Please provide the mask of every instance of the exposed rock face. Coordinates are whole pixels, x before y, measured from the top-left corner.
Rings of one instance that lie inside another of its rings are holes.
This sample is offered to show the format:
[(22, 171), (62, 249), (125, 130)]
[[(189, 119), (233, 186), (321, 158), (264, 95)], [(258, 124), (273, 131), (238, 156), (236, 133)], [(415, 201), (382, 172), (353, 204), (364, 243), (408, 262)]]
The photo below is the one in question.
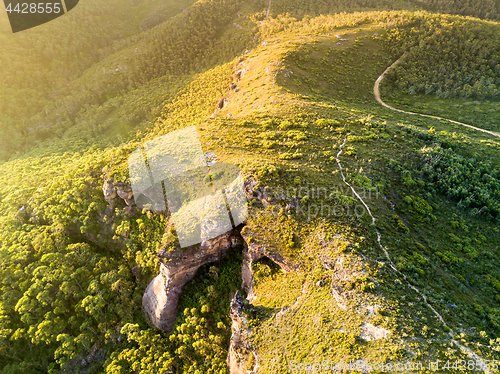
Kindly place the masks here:
[(252, 179), (248, 179), (250, 180), (245, 181), (245, 190), (247, 197), (247, 201), (251, 202), (255, 200), (259, 201), (264, 207), (268, 206), (272, 200), (272, 197), (268, 193), (265, 188), (262, 188), (258, 186), (257, 182)]
[(225, 105), (227, 100), (226, 98), (223, 98), (218, 102), (217, 107), (218, 109), (222, 109)]
[[(286, 272), (297, 271), (298, 267), (288, 261), (284, 258), (270, 251), (265, 243), (260, 243), (249, 240), (249, 234), (240, 234), (247, 245), (246, 249), (243, 253), (244, 257), (242, 267), (242, 288), (247, 293), (249, 301), (253, 299), (252, 284), (253, 286), (254, 280), (252, 270), (252, 263), (266, 257), (270, 259), (282, 268)], [(257, 182), (252, 179), (248, 179), (245, 183), (245, 189), (248, 201), (250, 202), (257, 201), (265, 207), (277, 200), (282, 200), (282, 197), (274, 197), (264, 188), (258, 186)]]
[(270, 252), (265, 244), (252, 241), (250, 241), (248, 235), (242, 233), (241, 236), (246, 243), (247, 247), (243, 254), (244, 257), (242, 267), (242, 288), (247, 294), (249, 300), (253, 300), (253, 293), (252, 288), (254, 281), (252, 270), (252, 263), (266, 257), (270, 259), (275, 263), (280, 266), (283, 271), (287, 273), (294, 271), (298, 271), (298, 267), (277, 254)]
[(104, 198), (110, 205), (114, 205), (117, 195), (116, 188), (115, 190), (114, 184), (111, 180), (107, 179), (106, 179), (103, 185), (103, 192)]
[(118, 203), (118, 198), (122, 199), (126, 204), (128, 206), (135, 206), (135, 203), (131, 186), (125, 183), (118, 182), (108, 179), (106, 179), (103, 185), (103, 192), (104, 198), (110, 205), (114, 206)]
[(157, 328), (164, 331), (169, 331), (173, 328), (177, 313), (177, 307), (179, 298), (182, 288), (187, 282), (193, 278), (199, 267), (207, 263), (218, 261), (223, 258), (228, 250), (243, 243), (238, 229), (235, 229), (218, 237), (191, 247), (183, 249), (178, 248), (171, 252), (167, 252), (163, 250), (159, 252), (158, 256), (161, 263), (160, 274), (151, 281), (146, 290), (143, 297), (143, 306), (147, 316), (152, 324)]
[[(174, 324), (177, 313), (177, 307), (182, 287), (193, 278), (199, 267), (207, 263), (218, 261), (224, 256), (228, 249), (243, 244), (242, 236), (247, 241), (238, 228), (230, 232), (213, 239), (185, 249), (178, 248), (171, 252), (160, 250), (158, 256), (161, 263), (160, 274), (153, 279), (148, 286), (143, 297), (143, 307), (151, 323), (160, 330), (170, 331)], [(251, 296), (251, 289), (253, 282), (251, 267), (252, 263), (265, 256), (276, 262), (286, 272), (296, 270), (294, 266), (282, 258), (267, 251), (266, 246), (255, 243), (248, 243), (248, 248), (244, 253), (244, 261), (242, 266), (243, 278), (243, 287)], [(249, 200), (258, 199), (263, 205), (268, 204), (271, 199), (265, 192), (258, 188), (254, 181), (250, 180), (245, 183), (245, 189)], [(105, 184), (103, 191), (107, 190), (109, 199), (113, 199), (113, 187), (117, 196), (121, 198), (118, 187)]]
[[(143, 307), (149, 321), (157, 328), (164, 331), (169, 331), (173, 328), (177, 314), (178, 301), (183, 287), (187, 282), (193, 278), (197, 271), (202, 265), (222, 259), (228, 250), (242, 244), (245, 239), (249, 247), (244, 251), (244, 260), (242, 265), (243, 281), (242, 287), (246, 290), (250, 299), (252, 294), (253, 276), (251, 268), (252, 263), (264, 257), (268, 257), (282, 268), (285, 272), (296, 271), (296, 267), (285, 259), (276, 254), (271, 253), (264, 243), (250, 242), (247, 237), (240, 233), (240, 227), (215, 238), (184, 249), (178, 248), (171, 250), (161, 249), (157, 256), (161, 262), (160, 273), (149, 283), (143, 296)], [(106, 177), (103, 186), (104, 199), (111, 205), (108, 209), (112, 209), (123, 200), (132, 215), (136, 210), (134, 198), (131, 186), (124, 183), (118, 183)], [(255, 181), (250, 179), (245, 182), (245, 189), (248, 201), (257, 201), (266, 207), (274, 200), (265, 189), (259, 187)], [(169, 231), (169, 224), (165, 231)], [(147, 195), (147, 190), (143, 194)]]
[(243, 257), (242, 270), (242, 288), (247, 294), (249, 300), (253, 299), (253, 291), (252, 286), (253, 288), (254, 279), (252, 269), (252, 263), (264, 257), (264, 254), (260, 253), (261, 252), (245, 250), (243, 253), (244, 259)]
[[(298, 267), (276, 253), (264, 243), (249, 239), (249, 235), (241, 234), (241, 226), (229, 232), (215, 238), (187, 248), (161, 249), (158, 254), (160, 262), (160, 273), (149, 283), (143, 296), (142, 304), (148, 320), (157, 328), (164, 331), (171, 331), (174, 326), (178, 311), (178, 302), (183, 286), (195, 276), (196, 272), (202, 265), (221, 260), (231, 248), (247, 243), (247, 247), (243, 252), (244, 258), (242, 266), (242, 288), (248, 293), (248, 299), (252, 300), (252, 288), (254, 281), (252, 270), (252, 263), (266, 256), (276, 263), (286, 272), (297, 271)], [(252, 313), (257, 310), (237, 292), (231, 303), (230, 315), (232, 320), (232, 333), (227, 360), (229, 374), (256, 374), (259, 367), (259, 358), (250, 338), (251, 330), (244, 312)], [(112, 211), (116, 205), (122, 204), (120, 199), (124, 201), (131, 215), (137, 211), (132, 190), (129, 185), (111, 180), (106, 177), (103, 187), (104, 198), (110, 205), (107, 210)], [(249, 202), (256, 202), (265, 207), (277, 201), (290, 200), (281, 196), (272, 196), (266, 189), (261, 187), (253, 180), (249, 179), (245, 183), (245, 191)], [(154, 190), (147, 190), (142, 193), (148, 198), (156, 198)], [(134, 268), (134, 274), (140, 275), (140, 268)], [(367, 333), (370, 337), (374, 329), (368, 329)], [(166, 232), (169, 231), (171, 223), (166, 226)], [(218, 106), (224, 106), (224, 98)], [(237, 89), (236, 85), (232, 84), (231, 89)], [(288, 202), (293, 205), (294, 201)]]
[(246, 302), (238, 291), (231, 302), (230, 315), (232, 320), (232, 324), (231, 328), (232, 332), (228, 353), (227, 363), (230, 374), (251, 374), (256, 373), (259, 366), (257, 354), (252, 346), (249, 337), (251, 330), (248, 325), (248, 321), (244, 315), (243, 311), (249, 308)]
[(361, 327), (361, 329), (360, 338), (366, 341), (370, 341), (384, 339), (390, 336), (391, 332), (388, 330), (381, 327), (375, 326), (373, 324), (364, 322)]

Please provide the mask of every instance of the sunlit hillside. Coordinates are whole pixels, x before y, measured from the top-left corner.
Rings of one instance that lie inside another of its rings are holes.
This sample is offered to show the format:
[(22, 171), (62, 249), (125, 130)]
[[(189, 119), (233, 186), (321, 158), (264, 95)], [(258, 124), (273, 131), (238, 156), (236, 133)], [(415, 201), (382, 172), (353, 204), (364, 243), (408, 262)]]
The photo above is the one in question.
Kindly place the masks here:
[[(347, 364), (359, 360), (380, 366), (343, 372), (393, 373), (398, 364), (410, 364), (403, 372), (500, 373), (500, 121), (497, 115), (500, 81), (500, 15), (498, 2), (371, 1), (239, 0), (206, 0), (177, 2), (145, 0), (100, 2), (83, 0), (68, 16), (14, 35), (0, 8), (0, 126), (0, 211), (0, 373), (232, 373), (259, 374), (292, 373), (313, 363)], [(216, 154), (218, 164), (232, 164), (242, 170), (248, 201), (248, 219), (234, 231), (240, 240), (216, 261), (201, 264), (194, 277), (181, 288), (172, 331), (156, 329), (142, 304), (146, 289), (168, 262), (189, 261), (195, 247), (181, 250), (171, 213), (137, 208), (128, 189), (132, 183), (127, 158), (147, 142), (187, 126), (195, 126), (204, 152)], [(236, 294), (244, 296), (241, 308), (236, 310)], [(428, 365), (441, 362), (437, 371)]]

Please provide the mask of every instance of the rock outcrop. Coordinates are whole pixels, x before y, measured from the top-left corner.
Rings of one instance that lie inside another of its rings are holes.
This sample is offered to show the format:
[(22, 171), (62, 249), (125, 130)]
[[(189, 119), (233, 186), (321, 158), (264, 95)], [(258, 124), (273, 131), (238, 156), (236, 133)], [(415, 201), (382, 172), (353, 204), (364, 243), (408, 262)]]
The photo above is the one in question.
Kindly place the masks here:
[(391, 334), (392, 333), (388, 330), (378, 326), (374, 326), (374, 325), (370, 323), (365, 322), (361, 325), (361, 329), (360, 338), (366, 341), (370, 341), (384, 339), (388, 338)]
[[(198, 269), (207, 263), (220, 261), (231, 248), (242, 245), (246, 242), (246, 247), (243, 251), (244, 259), (242, 265), (242, 287), (247, 293), (249, 300), (245, 300), (238, 291), (231, 302), (230, 314), (232, 321), (232, 333), (227, 360), (228, 369), (230, 374), (256, 374), (259, 367), (259, 358), (250, 338), (251, 330), (246, 316), (258, 311), (248, 302), (253, 299), (252, 287), (254, 282), (252, 270), (252, 263), (264, 257), (269, 258), (277, 264), (286, 272), (297, 271), (298, 267), (275, 252), (264, 243), (250, 238), (250, 232), (246, 234), (242, 233), (243, 224), (231, 231), (212, 239), (190, 247), (181, 249), (170, 242), (163, 245), (158, 254), (158, 258), (160, 262), (160, 272), (148, 285), (142, 299), (143, 308), (147, 318), (153, 326), (164, 331), (171, 331), (174, 326), (178, 311), (178, 302), (183, 286), (194, 277)], [(104, 182), (103, 189), (104, 198), (110, 205), (107, 210), (111, 210), (118, 206), (126, 207), (125, 214), (137, 212), (132, 189), (129, 185), (113, 181), (106, 177)], [(248, 179), (245, 183), (245, 191), (248, 201), (266, 207), (274, 203), (278, 204), (284, 202), (293, 207), (295, 201), (282, 196), (272, 196), (266, 189), (261, 187), (253, 179)], [(147, 198), (154, 198), (153, 192), (147, 191), (143, 193)], [(166, 234), (170, 231), (171, 221), (165, 229)], [(236, 89), (234, 84), (231, 89)]]
[(228, 353), (227, 363), (230, 374), (252, 374), (256, 373), (259, 366), (258, 357), (255, 350), (252, 345), (249, 336), (252, 332), (248, 325), (248, 321), (244, 314), (246, 310), (250, 311), (251, 307), (245, 299), (237, 292), (231, 302), (230, 316), (232, 320), (232, 324), (231, 328), (232, 332)]
[[(253, 282), (252, 263), (264, 257), (268, 257), (282, 268), (285, 272), (296, 271), (296, 267), (285, 259), (269, 251), (265, 244), (249, 240), (247, 236), (241, 234), (241, 226), (215, 238), (187, 248), (182, 249), (177, 247), (167, 249), (166, 245), (159, 251), (158, 256), (161, 263), (160, 268), (160, 273), (149, 283), (143, 296), (143, 307), (147, 317), (153, 326), (164, 331), (169, 331), (173, 328), (177, 314), (178, 301), (183, 287), (188, 281), (192, 279), (201, 266), (208, 263), (218, 261), (224, 257), (228, 250), (247, 242), (247, 248), (243, 251), (244, 259), (242, 266), (242, 287), (248, 294), (251, 300)], [(125, 207), (125, 215), (133, 215), (137, 210), (131, 186), (124, 183), (117, 182), (105, 176), (102, 190), (105, 199), (109, 205), (105, 213), (109, 214), (117, 205)], [(245, 182), (245, 191), (249, 202), (257, 202), (264, 206), (271, 204), (275, 199), (254, 181), (250, 179)], [(166, 227), (166, 232), (170, 230), (170, 225)]]
[[(296, 271), (296, 267), (285, 259), (267, 249), (266, 244), (250, 241), (247, 236), (241, 234), (240, 227), (216, 238), (185, 249), (176, 248), (172, 250), (162, 249), (158, 252), (158, 257), (161, 263), (160, 274), (153, 279), (148, 286), (143, 297), (143, 308), (151, 324), (162, 331), (170, 331), (173, 327), (177, 313), (177, 306), (181, 291), (184, 285), (193, 278), (198, 268), (207, 263), (218, 261), (223, 258), (229, 249), (243, 244), (243, 239), (247, 244), (247, 248), (243, 251), (244, 259), (242, 266), (242, 287), (247, 293), (251, 299), (253, 282), (252, 263), (264, 257), (268, 257), (282, 268), (285, 272)], [(257, 200), (263, 205), (271, 204), (272, 198), (252, 180), (247, 180), (244, 185), (248, 201)]]
[(131, 186), (125, 183), (117, 182), (109, 179), (105, 179), (103, 186), (103, 192), (104, 198), (111, 206), (115, 206), (117, 203), (119, 198), (123, 200), (128, 207), (135, 206), (134, 198)]
[[(244, 257), (242, 267), (242, 288), (248, 294), (247, 298), (252, 301), (253, 295), (252, 287), (254, 280), (252, 270), (252, 263), (266, 257), (270, 259), (282, 268), (284, 272), (298, 271), (298, 267), (284, 258), (277, 254), (272, 252), (265, 243), (260, 243), (254, 240), (250, 240), (250, 234), (241, 232), (241, 236), (246, 243), (246, 248), (243, 253)], [(251, 204), (256, 201), (264, 207), (269, 206), (272, 202), (276, 203), (285, 199), (280, 196), (276, 197), (271, 195), (266, 188), (259, 187), (256, 181), (249, 179), (245, 183), (245, 188), (247, 199)]]
[(177, 307), (179, 298), (182, 288), (187, 282), (193, 278), (199, 267), (207, 263), (218, 261), (223, 258), (228, 250), (243, 243), (238, 228), (215, 238), (184, 249), (177, 248), (172, 251), (160, 250), (158, 257), (161, 263), (160, 274), (153, 279), (147, 287), (143, 297), (143, 308), (150, 322), (157, 328), (164, 331), (169, 331), (173, 328), (177, 314)]
[(241, 236), (247, 245), (245, 250), (243, 251), (242, 278), (242, 288), (247, 294), (248, 300), (253, 300), (253, 292), (252, 288), (254, 280), (252, 269), (252, 263), (266, 257), (268, 258), (281, 267), (282, 270), (287, 273), (294, 271), (298, 271), (298, 267), (284, 258), (276, 254), (269, 251), (265, 243), (261, 243), (249, 240), (248, 234), (243, 234), (242, 232)]

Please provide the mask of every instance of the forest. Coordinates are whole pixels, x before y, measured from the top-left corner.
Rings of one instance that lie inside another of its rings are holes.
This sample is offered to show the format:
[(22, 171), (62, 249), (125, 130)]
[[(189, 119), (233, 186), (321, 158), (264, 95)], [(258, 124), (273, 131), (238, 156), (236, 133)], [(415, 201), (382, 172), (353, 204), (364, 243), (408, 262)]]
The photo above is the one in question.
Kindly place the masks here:
[[(144, 0), (132, 2), (124, 7), (116, 0), (103, 5), (95, 1), (90, 1), (82, 7), (77, 7), (71, 16), (50, 23), (39, 30), (32, 30), (16, 37), (17, 41), (9, 40), (10, 27), (4, 12), (0, 18), (0, 35), (5, 51), (0, 58), (5, 74), (0, 78), (1, 100), (0, 122), (10, 135), (2, 132), (0, 159), (7, 159), (13, 154), (21, 154), (46, 139), (61, 139), (76, 126), (86, 133), (85, 139), (108, 135), (118, 108), (125, 106), (120, 116), (128, 124), (119, 135), (123, 137), (132, 128), (142, 127), (160, 113), (162, 98), (142, 101), (140, 89), (156, 90), (160, 84), (163, 90), (182, 84), (177, 80), (184, 75), (186, 80), (195, 72), (215, 65), (220, 61), (229, 62), (235, 54), (251, 46), (257, 24), (265, 18), (267, 1), (255, 0), (247, 5), (248, 9), (262, 9), (248, 18), (237, 20), (245, 25), (243, 29), (235, 28), (228, 32), (223, 32), (242, 4), (235, 1), (197, 1), (168, 2), (161, 6)], [(497, 1), (465, 2), (440, 2), (407, 0), (364, 1), (298, 1), (274, 0), (271, 16), (289, 14), (298, 18), (347, 11), (407, 9), (412, 10), (423, 9), (493, 19), (500, 17)], [(489, 67), (482, 79), (472, 76), (467, 78), (473, 82), (445, 82), (442, 70), (449, 67), (442, 65), (434, 83), (417, 81), (409, 85), (410, 76), (416, 73), (406, 72), (408, 76), (398, 79), (398, 86), (408, 90), (437, 92), (437, 83), (445, 83), (442, 94), (456, 94), (458, 83), (462, 95), (495, 95), (496, 83), (494, 76), (498, 73), (493, 66), (495, 48), (494, 26), (491, 31), (474, 40), (482, 46), (473, 50), (474, 65), (485, 59), (476, 51), (488, 48)], [(449, 30), (445, 36), (450, 44), (444, 48), (453, 48), (454, 42), (465, 43), (467, 37), (459, 28), (461, 20), (454, 26), (458, 31), (457, 41), (453, 41), (455, 31)], [(433, 33), (430, 25), (422, 25), (422, 36), (429, 37)], [(467, 54), (474, 45), (461, 47), (461, 57), (469, 58)], [(100, 21), (105, 13), (114, 17), (106, 23)], [(423, 51), (415, 51), (415, 60), (419, 61)], [(190, 5), (189, 12), (181, 12)]]
[(429, 15), (408, 20), (403, 27), (396, 26), (390, 29), (386, 37), (388, 48), (394, 58), (398, 58), (404, 55), (402, 63), (394, 71), (391, 78), (397, 88), (411, 95), (419, 93), (430, 94), (445, 98), (450, 97), (475, 98), (498, 98), (499, 94), (500, 74), (500, 46), (497, 41), (500, 30), (497, 23), (482, 27), (477, 20), (449, 17), (437, 19)]

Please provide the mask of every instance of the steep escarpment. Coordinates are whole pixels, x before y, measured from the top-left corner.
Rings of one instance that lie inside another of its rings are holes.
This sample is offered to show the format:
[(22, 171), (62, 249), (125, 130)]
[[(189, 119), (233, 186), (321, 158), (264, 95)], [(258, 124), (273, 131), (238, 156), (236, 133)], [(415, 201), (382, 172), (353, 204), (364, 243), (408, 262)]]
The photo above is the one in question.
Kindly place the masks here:
[[(242, 279), (242, 287), (250, 296), (253, 284), (252, 263), (264, 257), (269, 258), (281, 267), (284, 271), (288, 272), (298, 270), (296, 266), (270, 249), (265, 243), (259, 243), (249, 240), (248, 236), (241, 233), (244, 224), (232, 230), (213, 239), (203, 241), (199, 244), (186, 248), (180, 248), (173, 237), (167, 235), (167, 239), (158, 253), (158, 259), (161, 263), (160, 272), (148, 285), (143, 297), (143, 307), (148, 319), (152, 325), (161, 330), (169, 331), (173, 328), (177, 314), (177, 306), (183, 286), (193, 278), (200, 267), (208, 263), (220, 261), (231, 248), (242, 246), (243, 250)], [(256, 184), (252, 178), (245, 182), (245, 192), (249, 202), (256, 200), (261, 204), (269, 205), (274, 199)], [(169, 221), (164, 232), (169, 233), (173, 228), (173, 223)], [(127, 192), (127, 187), (119, 186)], [(105, 182), (106, 187), (109, 182)]]
[(249, 322), (245, 314), (254, 311), (249, 303), (237, 292), (231, 302), (230, 316), (232, 321), (231, 330), (232, 334), (228, 351), (227, 365), (230, 374), (238, 374), (257, 373), (259, 365), (258, 361), (258, 357), (250, 337), (252, 330), (249, 325)]
[(184, 249), (179, 248), (172, 251), (168, 251), (161, 250), (158, 256), (161, 263), (160, 268), (160, 274), (151, 281), (146, 289), (143, 298), (143, 308), (150, 322), (157, 328), (165, 331), (169, 331), (173, 328), (177, 314), (177, 307), (180, 294), (184, 285), (193, 278), (199, 268), (207, 263), (219, 261), (225, 256), (227, 251), (230, 249), (243, 244), (239, 233), (239, 229), (235, 229), (212, 240), (204, 241), (197, 245)]

